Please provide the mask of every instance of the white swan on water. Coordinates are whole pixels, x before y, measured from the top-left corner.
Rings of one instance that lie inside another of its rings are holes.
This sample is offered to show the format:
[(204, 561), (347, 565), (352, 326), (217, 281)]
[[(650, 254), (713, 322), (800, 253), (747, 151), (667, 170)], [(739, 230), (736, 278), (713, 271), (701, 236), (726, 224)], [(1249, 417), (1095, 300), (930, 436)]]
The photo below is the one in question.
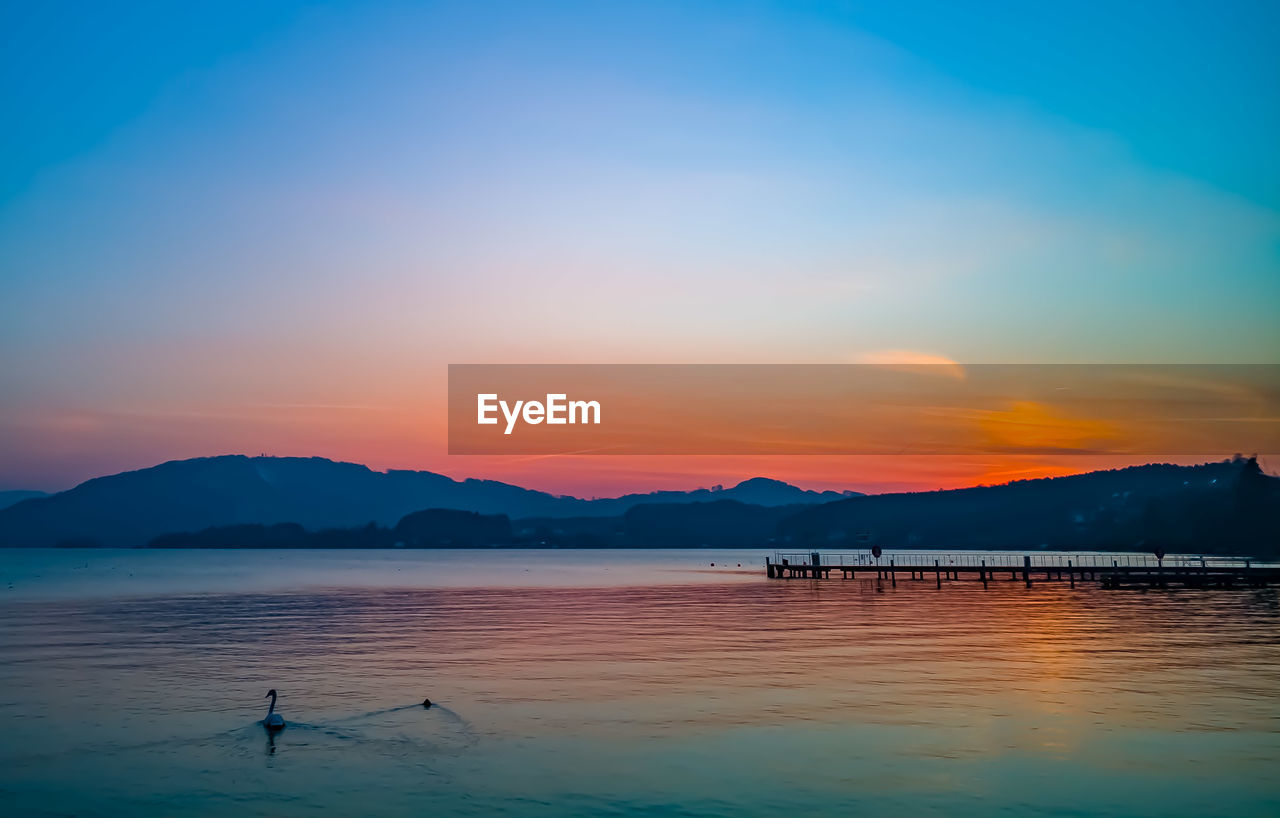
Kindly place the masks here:
[(277, 692), (275, 689), (270, 689), (264, 698), (270, 698), (271, 702), (268, 712), (262, 723), (265, 728), (270, 731), (279, 730), (283, 729), (286, 725), (284, 720), (280, 714), (274, 712), (276, 704)]

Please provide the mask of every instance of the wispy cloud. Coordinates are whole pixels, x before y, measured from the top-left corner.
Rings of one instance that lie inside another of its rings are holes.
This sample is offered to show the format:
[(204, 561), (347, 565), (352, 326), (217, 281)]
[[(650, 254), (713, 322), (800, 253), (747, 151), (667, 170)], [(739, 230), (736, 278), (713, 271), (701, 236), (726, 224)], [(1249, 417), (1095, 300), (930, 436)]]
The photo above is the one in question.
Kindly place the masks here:
[(885, 349), (859, 353), (853, 356), (855, 363), (875, 365), (899, 371), (914, 372), (921, 374), (942, 376), (961, 380), (965, 379), (965, 370), (962, 364), (944, 355), (917, 350), (901, 349)]

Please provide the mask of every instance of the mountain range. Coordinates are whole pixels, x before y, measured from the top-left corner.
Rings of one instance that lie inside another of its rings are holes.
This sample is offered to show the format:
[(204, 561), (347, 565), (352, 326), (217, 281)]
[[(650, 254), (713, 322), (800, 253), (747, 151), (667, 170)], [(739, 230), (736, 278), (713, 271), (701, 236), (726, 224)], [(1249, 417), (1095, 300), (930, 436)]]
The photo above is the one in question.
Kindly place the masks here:
[(1158, 546), (1168, 552), (1276, 555), (1280, 552), (1280, 480), (1262, 472), (1255, 458), (1239, 458), (1194, 466), (1153, 464), (1060, 477), (943, 491), (866, 496), (801, 509), (780, 521), (774, 534), (778, 541), (827, 548), (857, 548), (873, 542), (885, 548), (1146, 551)]
[(179, 461), (93, 480), (60, 494), (26, 499), (0, 511), (0, 546), (81, 546), (367, 548), (406, 547), (768, 547), (780, 550), (861, 549), (877, 544), (887, 549), (1135, 550), (1280, 556), (1280, 479), (1263, 474), (1255, 458), (1240, 458), (1194, 466), (1159, 464), (953, 490), (875, 495), (806, 491), (779, 481), (757, 478), (726, 488), (658, 492), (592, 500), (548, 494), (494, 481), (452, 479), (435, 473), (408, 471), (374, 472), (363, 466), (320, 459), (228, 456)]
[(764, 507), (823, 503), (855, 496), (856, 492), (809, 491), (775, 480), (754, 477), (731, 488), (657, 492), (591, 500), (546, 493), (492, 480), (458, 480), (428, 471), (374, 471), (362, 465), (317, 458), (253, 457), (231, 455), (167, 462), (153, 467), (92, 479), (61, 493), (23, 499), (0, 511), (0, 546), (92, 545), (126, 547), (143, 545), (161, 534), (247, 524), (296, 523), (309, 530), (356, 527), (372, 523), (390, 527), (412, 512), (436, 507), (516, 518), (614, 517), (642, 503), (689, 503), (723, 499)]
[(0, 491), (0, 510), (20, 502), (24, 500), (48, 496), (45, 492), (40, 491), (20, 490), (9, 490), (5, 491)]

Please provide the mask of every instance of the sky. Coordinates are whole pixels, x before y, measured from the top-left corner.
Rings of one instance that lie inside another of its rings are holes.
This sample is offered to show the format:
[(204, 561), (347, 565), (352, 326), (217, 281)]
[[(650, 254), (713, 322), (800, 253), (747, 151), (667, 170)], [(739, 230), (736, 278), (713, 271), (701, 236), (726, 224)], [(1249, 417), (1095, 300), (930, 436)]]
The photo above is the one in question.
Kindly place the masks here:
[(178, 458), (236, 452), (307, 455), (500, 479), (585, 496), (720, 483), (764, 473), (808, 486), (882, 490), (950, 486), (1093, 468), (1089, 459), (448, 457), (444, 443), (447, 363), (839, 363), (903, 355), (976, 362), (1280, 363), (1280, 15), (1274, 2), (1105, 3), (305, 3), (195, 2), (3, 4), (0, 13), (0, 455), (0, 488), (65, 489), (87, 478)]

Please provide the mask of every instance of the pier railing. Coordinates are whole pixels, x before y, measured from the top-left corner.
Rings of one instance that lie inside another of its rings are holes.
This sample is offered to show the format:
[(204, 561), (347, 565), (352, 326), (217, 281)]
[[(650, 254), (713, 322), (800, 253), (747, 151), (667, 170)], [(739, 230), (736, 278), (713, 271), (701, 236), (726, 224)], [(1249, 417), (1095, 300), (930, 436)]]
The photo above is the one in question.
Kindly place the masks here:
[(1102, 568), (1244, 568), (1261, 565), (1259, 561), (1246, 558), (1192, 555), (1167, 555), (1161, 560), (1152, 554), (1093, 552), (1042, 554), (1023, 552), (983, 552), (960, 553), (932, 551), (885, 551), (878, 559), (868, 550), (838, 552), (804, 551), (774, 552), (774, 564), (815, 565), (838, 567), (888, 567), (892, 564), (898, 567), (925, 566), (947, 568), (984, 568), (999, 570), (1021, 569), (1028, 566), (1032, 568), (1059, 568), (1091, 566)]

